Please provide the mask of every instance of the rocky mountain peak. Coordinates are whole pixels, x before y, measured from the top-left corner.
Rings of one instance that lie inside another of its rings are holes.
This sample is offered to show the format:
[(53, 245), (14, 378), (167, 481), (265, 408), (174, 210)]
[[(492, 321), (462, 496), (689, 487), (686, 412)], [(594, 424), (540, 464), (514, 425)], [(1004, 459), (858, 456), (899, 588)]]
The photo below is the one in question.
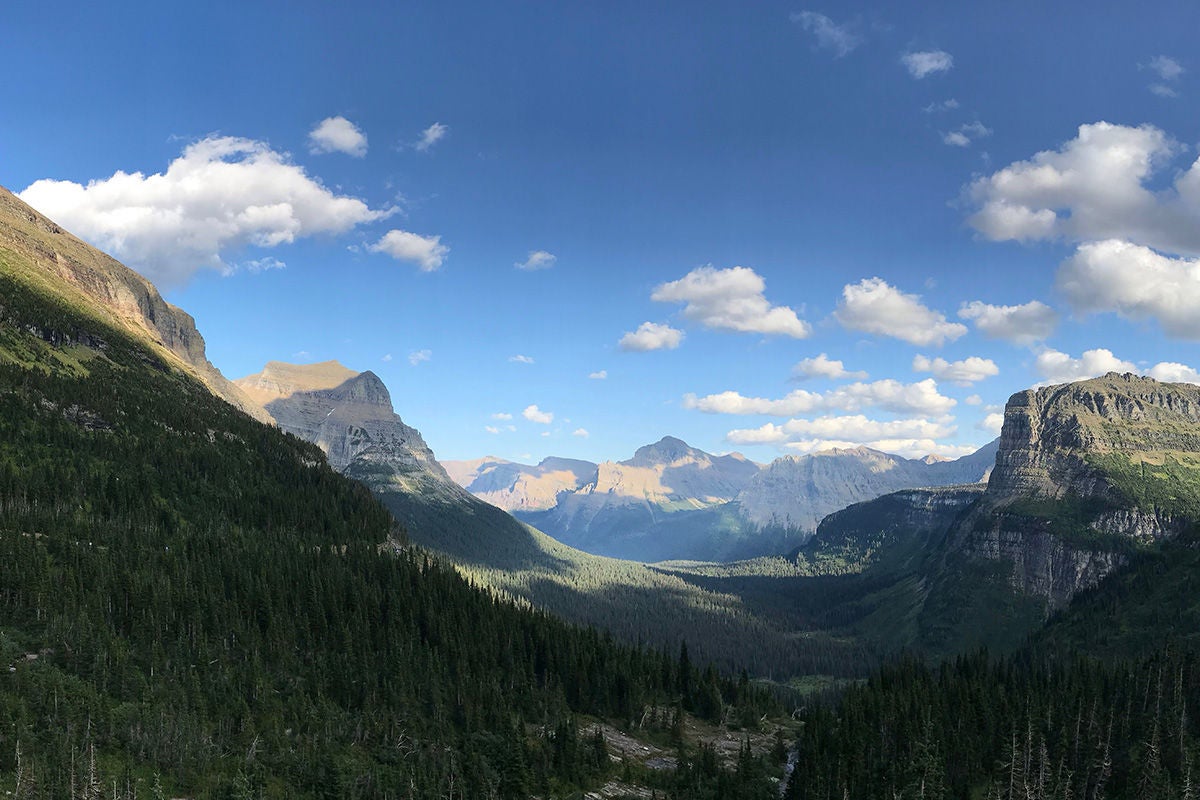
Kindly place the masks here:
[(631, 460), (622, 463), (637, 466), (668, 465), (687, 459), (695, 459), (699, 457), (708, 457), (706, 454), (689, 446), (686, 442), (671, 436), (665, 436), (657, 442), (638, 448)]

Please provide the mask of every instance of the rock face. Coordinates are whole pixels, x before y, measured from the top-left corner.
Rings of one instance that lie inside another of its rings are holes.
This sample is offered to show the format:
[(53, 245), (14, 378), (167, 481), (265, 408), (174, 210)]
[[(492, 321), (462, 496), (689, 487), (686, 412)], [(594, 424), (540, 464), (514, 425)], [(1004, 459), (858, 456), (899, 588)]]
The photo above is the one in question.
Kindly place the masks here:
[(269, 415), (246, 397), (207, 360), (204, 341), (190, 315), (165, 301), (150, 281), (67, 232), (0, 186), (0, 249), (18, 252), (42, 273), (24, 276), (54, 290), (69, 303), (105, 314), (105, 321), (129, 332), (144, 342), (166, 362), (192, 375), (225, 400), (262, 421), (270, 422)]
[(390, 479), (406, 490), (414, 491), (432, 486), (449, 490), (459, 489), (439, 463), (417, 430), (405, 424), (394, 411), (390, 395), (382, 381), (372, 372), (355, 373), (334, 360), (305, 366), (271, 361), (260, 372), (234, 381), (248, 396), (262, 404), (284, 431), (316, 444), (325, 452), (331, 467), (345, 474), (356, 461), (387, 468), (391, 473)]
[(572, 492), (582, 487), (596, 472), (598, 465), (593, 462), (555, 457), (549, 457), (534, 465), (526, 465), (491, 456), (469, 461), (443, 461), (442, 465), (454, 481), (477, 497), (507, 511), (538, 511), (553, 508), (560, 492)]
[(998, 443), (992, 442), (974, 453), (953, 461), (933, 458), (907, 459), (867, 448), (835, 449), (802, 456), (789, 456), (777, 459), (756, 476), (736, 498), (741, 516), (756, 525), (775, 525), (813, 532), (825, 516), (848, 506), (903, 489), (973, 483), (986, 480), (995, 459)]
[(1045, 598), (1054, 610), (1126, 562), (1128, 549), (1177, 536), (1198, 514), (1197, 488), (1200, 484), (1200, 387), (1188, 384), (1166, 384), (1136, 375), (1111, 373), (1100, 378), (1016, 393), (1007, 404), (997, 460), (982, 501), (956, 535), (956, 546), (968, 556), (1004, 561), (1012, 564), (1011, 584), (1022, 592)]
[(1096, 464), (1097, 456), (1117, 455), (1133, 462), (1153, 463), (1173, 454), (1200, 453), (1200, 387), (1189, 384), (1166, 384), (1137, 375), (1110, 373), (1100, 378), (1016, 393), (1007, 404), (1001, 438), (1001, 450), (988, 487), (994, 499), (1026, 497), (1060, 498), (1068, 495), (1121, 502), (1125, 499), (1110, 474)]

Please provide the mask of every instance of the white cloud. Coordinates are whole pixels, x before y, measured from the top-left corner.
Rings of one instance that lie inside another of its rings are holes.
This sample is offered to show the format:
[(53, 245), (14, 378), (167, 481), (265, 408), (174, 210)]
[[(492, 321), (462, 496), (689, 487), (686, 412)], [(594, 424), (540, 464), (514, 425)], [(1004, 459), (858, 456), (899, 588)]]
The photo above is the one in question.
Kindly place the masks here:
[(1151, 84), (1148, 88), (1151, 93), (1157, 96), (1167, 98), (1173, 98), (1178, 97), (1178, 91), (1171, 87), (1163, 84)]
[(544, 250), (537, 250), (530, 252), (527, 258), (524, 262), (518, 262), (514, 263), (514, 267), (521, 270), (532, 271), (548, 269), (554, 266), (557, 260), (556, 256)]
[(847, 25), (839, 25), (827, 16), (813, 11), (804, 11), (790, 14), (790, 20), (815, 36), (818, 47), (832, 51), (837, 59), (846, 56), (861, 44), (862, 38)]
[(494, 426), (485, 426), (485, 431), (491, 434), (498, 434), (501, 432), (500, 429)]
[(535, 404), (527, 406), (522, 413), (523, 417), (528, 420), (539, 424), (550, 425), (553, 421), (555, 415), (551, 412), (545, 412), (539, 409), (538, 405)]
[(685, 303), (684, 316), (711, 329), (785, 335), (800, 339), (808, 336), (811, 329), (807, 323), (799, 319), (794, 311), (786, 306), (771, 306), (764, 295), (765, 281), (753, 269), (741, 267), (719, 270), (708, 265), (694, 270), (678, 280), (659, 285), (652, 293), (651, 299), (660, 302)]
[(684, 338), (684, 331), (672, 328), (668, 325), (649, 322), (643, 322), (636, 331), (625, 333), (617, 344), (622, 350), (642, 352), (663, 349), (674, 349), (678, 347)]
[(337, 116), (324, 119), (308, 134), (310, 153), (317, 154), (337, 152), (360, 158), (367, 154), (367, 137), (363, 132), (345, 117)]
[(945, 51), (937, 50), (935, 51), (922, 51), (905, 53), (901, 58), (901, 62), (907, 69), (912, 77), (916, 79), (922, 79), (930, 75), (948, 71), (953, 67), (953, 56)]
[(422, 350), (411, 352), (408, 356), (409, 365), (416, 366), (420, 364), (420, 363), (430, 361), (432, 357), (432, 351), (427, 349), (422, 349)]
[(920, 346), (941, 346), (945, 341), (957, 339), (967, 332), (967, 328), (959, 323), (948, 322), (943, 314), (931, 310), (921, 304), (919, 295), (905, 294), (876, 276), (843, 287), (843, 299), (833, 315), (844, 328), (893, 337)]
[(191, 144), (161, 173), (152, 174), (116, 172), (111, 178), (90, 181), (86, 186), (69, 181), (39, 180), (19, 193), (20, 198), (68, 229), (131, 266), (165, 289), (181, 286), (199, 269), (231, 270), (226, 257), (248, 247), (273, 248), (312, 235), (342, 233), (364, 223), (387, 217), (392, 212), (371, 210), (362, 200), (334, 193), (263, 142), (240, 138), (213, 136)]
[(935, 439), (949, 437), (957, 431), (954, 425), (922, 419), (883, 421), (871, 419), (861, 415), (844, 416), (825, 416), (814, 419), (792, 419), (780, 425), (769, 423), (754, 429), (741, 429), (730, 431), (725, 438), (733, 444), (776, 444), (810, 439), (833, 440), (862, 443), (884, 439), (909, 438), (924, 438)]
[(1200, 384), (1200, 371), (1181, 363), (1175, 362), (1160, 362), (1146, 372), (1150, 377), (1163, 382)]
[(1164, 55), (1160, 55), (1151, 59), (1147, 67), (1157, 73), (1162, 80), (1169, 81), (1177, 80), (1185, 70), (1182, 66), (1176, 59)]
[(912, 367), (915, 372), (929, 372), (939, 379), (949, 381), (961, 386), (966, 386), (992, 376), (999, 375), (999, 369), (992, 360), (973, 356), (953, 363), (939, 357), (931, 359), (924, 355), (918, 354), (913, 358)]
[(599, 370), (589, 374), (589, 379), (598, 380), (603, 380), (607, 379), (608, 375), (607, 370)]
[(1134, 364), (1117, 358), (1110, 350), (1100, 348), (1086, 351), (1077, 359), (1065, 353), (1051, 349), (1046, 350), (1036, 356), (1034, 368), (1047, 384), (1065, 383), (1096, 377), (1111, 372), (1139, 372)]
[(865, 380), (869, 375), (864, 371), (850, 371), (846, 370), (842, 361), (829, 359), (825, 353), (821, 353), (816, 357), (803, 359), (796, 364), (793, 370), (793, 376), (801, 380), (810, 378), (847, 379)]
[(421, 137), (414, 145), (415, 149), (422, 152), (428, 151), (432, 146), (445, 137), (449, 130), (447, 126), (436, 121), (423, 131)]
[(938, 102), (933, 102), (922, 108), (923, 113), (938, 113), (953, 110), (959, 108), (959, 103), (955, 98), (951, 98), (944, 101)]
[(240, 262), (235, 269), (256, 273), (273, 270), (282, 269), (286, 267), (285, 263), (273, 257), (268, 257)]
[(998, 436), (1001, 432), (1004, 419), (1004, 413), (994, 412), (987, 415), (975, 426), (980, 430), (990, 433), (994, 436)]
[(450, 248), (440, 243), (441, 236), (425, 236), (397, 229), (390, 230), (376, 243), (368, 246), (369, 252), (384, 253), (399, 261), (415, 262), (423, 272), (433, 272), (441, 267)]
[(877, 408), (909, 416), (939, 416), (947, 414), (958, 402), (938, 392), (936, 381), (932, 378), (906, 385), (890, 378), (869, 383), (858, 382), (820, 393), (798, 389), (779, 399), (746, 397), (732, 390), (699, 398), (691, 394), (684, 396), (683, 407), (709, 413), (751, 415), (792, 416), (830, 410), (853, 412), (868, 408)]
[(524, 364), (534, 364), (535, 360), (531, 357), (520, 354), (509, 357), (508, 361), (510, 362)]
[(389, 353), (384, 355), (380, 360), (386, 363), (390, 362), (394, 359), (391, 353)]
[(1150, 125), (1132, 127), (1100, 122), (1079, 127), (1078, 135), (1055, 151), (1044, 151), (974, 181), (967, 189), (968, 198), (979, 208), (967, 221), (983, 235), (994, 240), (1035, 240), (1060, 238), (1078, 242), (1120, 239), (1172, 254), (1200, 256), (1200, 161), (1176, 174), (1170, 187), (1154, 190), (1145, 184), (1180, 152), (1182, 147), (1161, 130)]
[(977, 121), (961, 125), (957, 130), (943, 134), (943, 142), (949, 145), (961, 147), (967, 147), (974, 141), (991, 135), (993, 131)]
[(981, 405), (983, 401), (981, 396), (978, 394), (972, 394), (964, 399), (964, 403), (968, 405), (975, 406)]
[(577, 437), (586, 438), (590, 436), (589, 432), (585, 428), (580, 427), (573, 431), (572, 435)]
[(491, 417), (493, 420), (506, 421), (512, 420), (512, 414), (503, 412), (492, 413)]
[(959, 317), (973, 322), (977, 330), (989, 339), (998, 339), (1021, 345), (1028, 345), (1047, 338), (1052, 334), (1058, 324), (1058, 315), (1054, 310), (1042, 302), (1035, 300), (1024, 304), (1012, 306), (992, 305), (977, 301), (963, 304), (958, 311)]
[(1114, 312), (1126, 318), (1137, 320), (1155, 319), (1170, 336), (1200, 340), (1200, 260), (1167, 258), (1148, 248), (1124, 241), (1107, 240), (1080, 245), (1073, 256), (1064, 262), (1057, 276), (1057, 285), (1078, 312)]

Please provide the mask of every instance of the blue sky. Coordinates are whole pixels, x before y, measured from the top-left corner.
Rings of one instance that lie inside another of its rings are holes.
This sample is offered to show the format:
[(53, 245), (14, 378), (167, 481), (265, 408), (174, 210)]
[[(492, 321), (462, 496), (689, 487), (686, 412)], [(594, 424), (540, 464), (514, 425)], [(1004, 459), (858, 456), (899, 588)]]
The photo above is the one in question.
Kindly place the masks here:
[(669, 433), (711, 452), (738, 450), (757, 460), (858, 442), (909, 455), (962, 453), (993, 438), (1006, 397), (1033, 384), (1128, 368), (1166, 379), (1200, 381), (1200, 256), (1199, 79), (1191, 45), (1200, 17), (1195, 3), (868, 4), (742, 3), (199, 3), (70, 3), (7, 8), (0, 32), (9, 78), (0, 84), (0, 183), (157, 282), (168, 298), (196, 316), (214, 363), (231, 378), (257, 371), (268, 360), (336, 360), (384, 378), (404, 419), (421, 430), (440, 458), (565, 456), (616, 460)]

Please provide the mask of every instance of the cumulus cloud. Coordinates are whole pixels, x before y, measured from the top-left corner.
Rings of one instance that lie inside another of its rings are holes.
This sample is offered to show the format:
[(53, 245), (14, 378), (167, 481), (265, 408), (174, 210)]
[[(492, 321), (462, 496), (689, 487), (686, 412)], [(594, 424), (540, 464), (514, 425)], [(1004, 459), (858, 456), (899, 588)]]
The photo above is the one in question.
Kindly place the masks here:
[(520, 354), (509, 357), (508, 361), (510, 362), (524, 364), (534, 364), (535, 360), (531, 357)]
[(1200, 384), (1200, 372), (1194, 368), (1178, 362), (1160, 362), (1146, 372), (1150, 377), (1163, 382)]
[(746, 397), (735, 391), (728, 391), (701, 397), (690, 394), (684, 396), (683, 407), (709, 413), (748, 415), (793, 416), (824, 411), (856, 412), (868, 408), (878, 408), (906, 416), (943, 416), (955, 406), (957, 401), (939, 393), (935, 379), (930, 378), (911, 384), (904, 384), (891, 378), (868, 383), (858, 382), (820, 393), (798, 389), (779, 399)]
[(1078, 242), (1120, 239), (1174, 254), (1200, 256), (1200, 161), (1175, 175), (1171, 186), (1157, 191), (1146, 184), (1181, 151), (1181, 146), (1160, 129), (1150, 125), (1134, 127), (1099, 122), (1080, 126), (1077, 136), (1056, 150), (1039, 152), (1029, 160), (1016, 162), (969, 185), (966, 195), (978, 208), (967, 221), (984, 236), (994, 240), (1035, 240), (1060, 238)]
[(1148, 89), (1151, 93), (1164, 98), (1173, 98), (1178, 97), (1178, 91), (1170, 86), (1156, 83), (1149, 85)]
[(416, 150), (423, 152), (428, 151), (432, 146), (445, 137), (448, 132), (448, 126), (436, 121), (423, 131), (419, 140), (413, 145)]
[(953, 131), (943, 134), (943, 142), (949, 145), (961, 147), (967, 147), (974, 141), (991, 135), (993, 131), (977, 121), (966, 123)]
[(585, 429), (581, 427), (576, 429), (572, 433), (572, 435), (577, 437), (584, 438), (588, 438), (591, 434)]
[(924, 438), (935, 439), (949, 437), (957, 431), (951, 424), (921, 419), (883, 421), (871, 419), (861, 415), (844, 416), (825, 416), (814, 419), (792, 419), (782, 424), (768, 423), (758, 428), (732, 430), (727, 435), (727, 440), (735, 444), (775, 444), (808, 439), (837, 440), (862, 443), (884, 439), (909, 438)]
[(1004, 419), (1003, 413), (997, 412), (993, 412), (986, 415), (976, 426), (980, 430), (984, 431), (994, 436), (998, 436), (1001, 432)]
[(948, 322), (943, 315), (922, 305), (918, 295), (904, 293), (878, 277), (874, 277), (843, 287), (843, 298), (833, 315), (844, 328), (892, 337), (920, 346), (941, 346), (945, 341), (957, 339), (967, 332), (967, 327), (958, 323)]
[(601, 370), (590, 373), (588, 377), (593, 380), (603, 380), (607, 379), (608, 375), (607, 370)]
[(983, 401), (982, 398), (979, 394), (972, 394), (964, 399), (964, 401), (967, 405), (976, 406), (981, 405)]
[(422, 350), (411, 352), (408, 356), (408, 360), (411, 366), (416, 366), (424, 362), (430, 361), (432, 357), (432, 352), (428, 349), (422, 349)]
[(495, 426), (490, 426), (485, 426), (485, 431), (491, 434), (495, 435), (501, 432), (499, 428)]
[(944, 101), (931, 103), (922, 108), (923, 113), (938, 113), (958, 109), (960, 104), (955, 98), (950, 98)]
[(492, 413), (491, 417), (492, 419), (502, 421), (507, 421), (512, 420), (512, 415), (508, 413), (502, 412)]
[(831, 51), (837, 59), (849, 54), (861, 44), (863, 38), (854, 32), (848, 24), (839, 25), (826, 15), (811, 11), (803, 11), (790, 14), (790, 20), (799, 25), (807, 32), (813, 35), (819, 48)]
[(1170, 336), (1200, 340), (1200, 260), (1167, 258), (1146, 247), (1119, 240), (1106, 240), (1080, 245), (1073, 256), (1064, 262), (1057, 275), (1057, 285), (1076, 310), (1083, 312), (1114, 312), (1126, 318), (1136, 320), (1152, 319), (1157, 321)]
[(367, 137), (361, 130), (345, 117), (337, 116), (327, 118), (318, 123), (308, 135), (310, 153), (317, 154), (337, 152), (360, 158), (367, 154)]
[(912, 367), (914, 371), (931, 373), (938, 379), (952, 382), (960, 386), (967, 386), (984, 379), (999, 374), (999, 369), (993, 360), (972, 356), (960, 361), (951, 362), (939, 357), (931, 359), (923, 354), (914, 356)]
[(625, 351), (643, 352), (664, 349), (674, 349), (678, 347), (684, 338), (684, 332), (673, 328), (668, 325), (649, 322), (643, 322), (636, 331), (625, 333), (619, 341), (618, 346)]
[(1058, 314), (1044, 303), (1036, 300), (1020, 305), (1008, 306), (987, 304), (980, 301), (973, 301), (962, 305), (958, 312), (958, 317), (971, 321), (986, 338), (1003, 340), (1020, 345), (1029, 345), (1047, 338), (1054, 332), (1058, 322)]
[(416, 263), (422, 272), (434, 272), (441, 267), (449, 251), (449, 247), (441, 244), (441, 236), (425, 236), (397, 229), (389, 230), (378, 242), (368, 246), (368, 251), (386, 254), (399, 261)]
[(1064, 383), (1096, 377), (1111, 372), (1139, 372), (1133, 363), (1119, 359), (1108, 349), (1099, 348), (1086, 351), (1077, 359), (1065, 353), (1051, 349), (1046, 350), (1036, 356), (1034, 368), (1046, 383), (1053, 384)]
[(948, 71), (953, 67), (953, 58), (951, 54), (940, 50), (933, 51), (921, 51), (905, 53), (901, 56), (901, 61), (914, 79), (923, 79), (931, 75)]
[(786, 306), (771, 306), (764, 295), (766, 281), (751, 268), (741, 267), (719, 270), (708, 265), (694, 270), (678, 280), (661, 284), (652, 292), (651, 299), (660, 302), (685, 303), (684, 316), (711, 329), (785, 335), (800, 339), (808, 336), (811, 329), (807, 323), (799, 319), (794, 311)]
[(1188, 383), (1200, 384), (1200, 372), (1188, 365), (1177, 362), (1159, 362), (1146, 369), (1139, 368), (1131, 362), (1118, 358), (1108, 349), (1099, 348), (1086, 351), (1078, 358), (1049, 348), (1038, 355), (1035, 362), (1035, 369), (1047, 384), (1063, 383), (1097, 377), (1110, 372), (1142, 374), (1163, 382)]
[(864, 371), (847, 371), (842, 361), (829, 359), (825, 353), (821, 353), (816, 357), (804, 359), (797, 363), (793, 369), (793, 376), (798, 380), (816, 378), (865, 380), (869, 375)]
[(545, 250), (530, 251), (527, 259), (523, 262), (518, 262), (514, 263), (514, 267), (521, 270), (532, 271), (548, 269), (554, 266), (557, 260), (556, 256)]
[(1182, 66), (1176, 59), (1164, 55), (1160, 55), (1151, 59), (1147, 67), (1157, 73), (1162, 80), (1172, 81), (1178, 79), (1185, 70)]
[(162, 173), (151, 174), (118, 172), (106, 179), (90, 181), (86, 186), (69, 181), (39, 180), (18, 194), (20, 198), (68, 229), (131, 266), (165, 289), (182, 285), (198, 270), (208, 268), (228, 272), (234, 268), (226, 258), (249, 246), (271, 248), (316, 234), (337, 234), (390, 215), (391, 211), (375, 211), (359, 199), (334, 193), (265, 143), (243, 138), (213, 136), (191, 144)]
[(541, 411), (535, 403), (526, 407), (522, 413), (522, 415), (525, 419), (535, 423), (547, 425), (553, 423), (554, 415), (552, 412)]

